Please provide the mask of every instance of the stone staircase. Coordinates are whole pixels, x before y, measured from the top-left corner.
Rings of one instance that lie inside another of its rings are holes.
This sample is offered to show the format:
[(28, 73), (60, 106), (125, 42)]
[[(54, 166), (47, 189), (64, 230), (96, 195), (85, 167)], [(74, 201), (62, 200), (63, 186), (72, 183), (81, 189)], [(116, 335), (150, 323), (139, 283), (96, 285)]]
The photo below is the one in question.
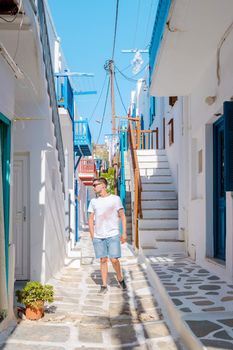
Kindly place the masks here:
[(142, 201), (142, 208), (143, 218), (139, 220), (139, 239), (140, 249), (146, 254), (158, 255), (162, 253), (180, 253), (185, 251), (185, 246), (184, 241), (179, 239), (178, 224), (178, 203), (177, 196), (173, 182), (165, 150), (138, 150), (137, 152), (140, 172), (142, 185), (142, 193), (141, 197)]

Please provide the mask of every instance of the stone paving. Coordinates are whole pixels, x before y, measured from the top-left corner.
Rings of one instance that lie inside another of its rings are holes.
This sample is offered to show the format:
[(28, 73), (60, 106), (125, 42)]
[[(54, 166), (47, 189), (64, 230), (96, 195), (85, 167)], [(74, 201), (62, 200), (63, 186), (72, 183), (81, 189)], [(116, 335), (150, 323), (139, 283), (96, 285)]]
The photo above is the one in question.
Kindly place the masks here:
[(207, 349), (233, 349), (233, 283), (228, 283), (212, 273), (198, 265), (192, 260), (181, 254), (172, 254), (174, 255), (152, 256), (147, 256), (147, 261), (157, 275), (166, 290), (168, 295), (176, 307), (183, 315), (183, 319), (193, 333)]
[[(55, 292), (55, 302), (48, 307), (44, 318), (38, 321), (21, 320), (11, 334), (2, 334), (0, 338), (0, 350), (55, 350), (104, 349), (147, 350), (152, 349), (177, 350), (182, 348), (175, 332), (169, 330), (168, 322), (163, 315), (160, 306), (154, 296), (154, 291), (149, 282), (143, 265), (138, 264), (136, 259), (126, 245), (122, 262), (124, 275), (128, 286), (127, 291), (122, 291), (119, 287), (112, 269), (110, 267), (109, 280), (109, 292), (103, 296), (97, 295), (101, 281), (98, 262), (91, 256), (84, 252), (81, 261), (83, 261), (79, 269), (73, 268), (68, 264), (59, 276), (50, 281), (54, 286)], [(90, 250), (90, 246), (84, 238), (84, 246)]]

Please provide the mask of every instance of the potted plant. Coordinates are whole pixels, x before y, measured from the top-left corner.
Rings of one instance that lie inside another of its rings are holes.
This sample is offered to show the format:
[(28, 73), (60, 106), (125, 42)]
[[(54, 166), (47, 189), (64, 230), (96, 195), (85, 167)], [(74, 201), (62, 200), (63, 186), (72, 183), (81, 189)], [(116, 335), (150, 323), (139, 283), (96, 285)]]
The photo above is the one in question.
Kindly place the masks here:
[(44, 302), (52, 303), (54, 299), (54, 295), (53, 286), (49, 285), (43, 285), (39, 282), (35, 281), (29, 281), (23, 289), (16, 291), (17, 302), (25, 305), (25, 314), (27, 319), (33, 320), (37, 320), (44, 316)]

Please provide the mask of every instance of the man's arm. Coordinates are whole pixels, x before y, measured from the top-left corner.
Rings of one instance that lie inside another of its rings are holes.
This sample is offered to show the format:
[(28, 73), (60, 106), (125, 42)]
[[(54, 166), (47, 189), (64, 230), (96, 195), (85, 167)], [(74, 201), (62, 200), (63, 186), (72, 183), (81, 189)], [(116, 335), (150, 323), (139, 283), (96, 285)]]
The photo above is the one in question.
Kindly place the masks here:
[(126, 217), (124, 211), (124, 209), (119, 209), (118, 211), (120, 219), (121, 219), (122, 225), (122, 231), (121, 242), (124, 243), (127, 241), (126, 225)]
[(89, 228), (91, 239), (95, 238), (94, 237), (94, 213), (90, 213), (89, 216), (88, 220)]

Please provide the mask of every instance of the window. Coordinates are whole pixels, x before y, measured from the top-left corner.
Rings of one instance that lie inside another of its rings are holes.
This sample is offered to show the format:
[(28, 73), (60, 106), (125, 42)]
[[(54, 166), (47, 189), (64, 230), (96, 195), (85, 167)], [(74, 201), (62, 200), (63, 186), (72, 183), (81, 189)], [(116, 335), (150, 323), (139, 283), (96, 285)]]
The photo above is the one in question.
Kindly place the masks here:
[(170, 96), (169, 99), (169, 104), (172, 108), (173, 107), (175, 103), (178, 99), (178, 97), (176, 96)]
[(202, 173), (203, 169), (203, 152), (201, 148), (198, 152), (198, 172), (199, 174)]
[(169, 142), (169, 146), (171, 146), (174, 142), (174, 120), (172, 117), (168, 123), (169, 131), (168, 130)]

